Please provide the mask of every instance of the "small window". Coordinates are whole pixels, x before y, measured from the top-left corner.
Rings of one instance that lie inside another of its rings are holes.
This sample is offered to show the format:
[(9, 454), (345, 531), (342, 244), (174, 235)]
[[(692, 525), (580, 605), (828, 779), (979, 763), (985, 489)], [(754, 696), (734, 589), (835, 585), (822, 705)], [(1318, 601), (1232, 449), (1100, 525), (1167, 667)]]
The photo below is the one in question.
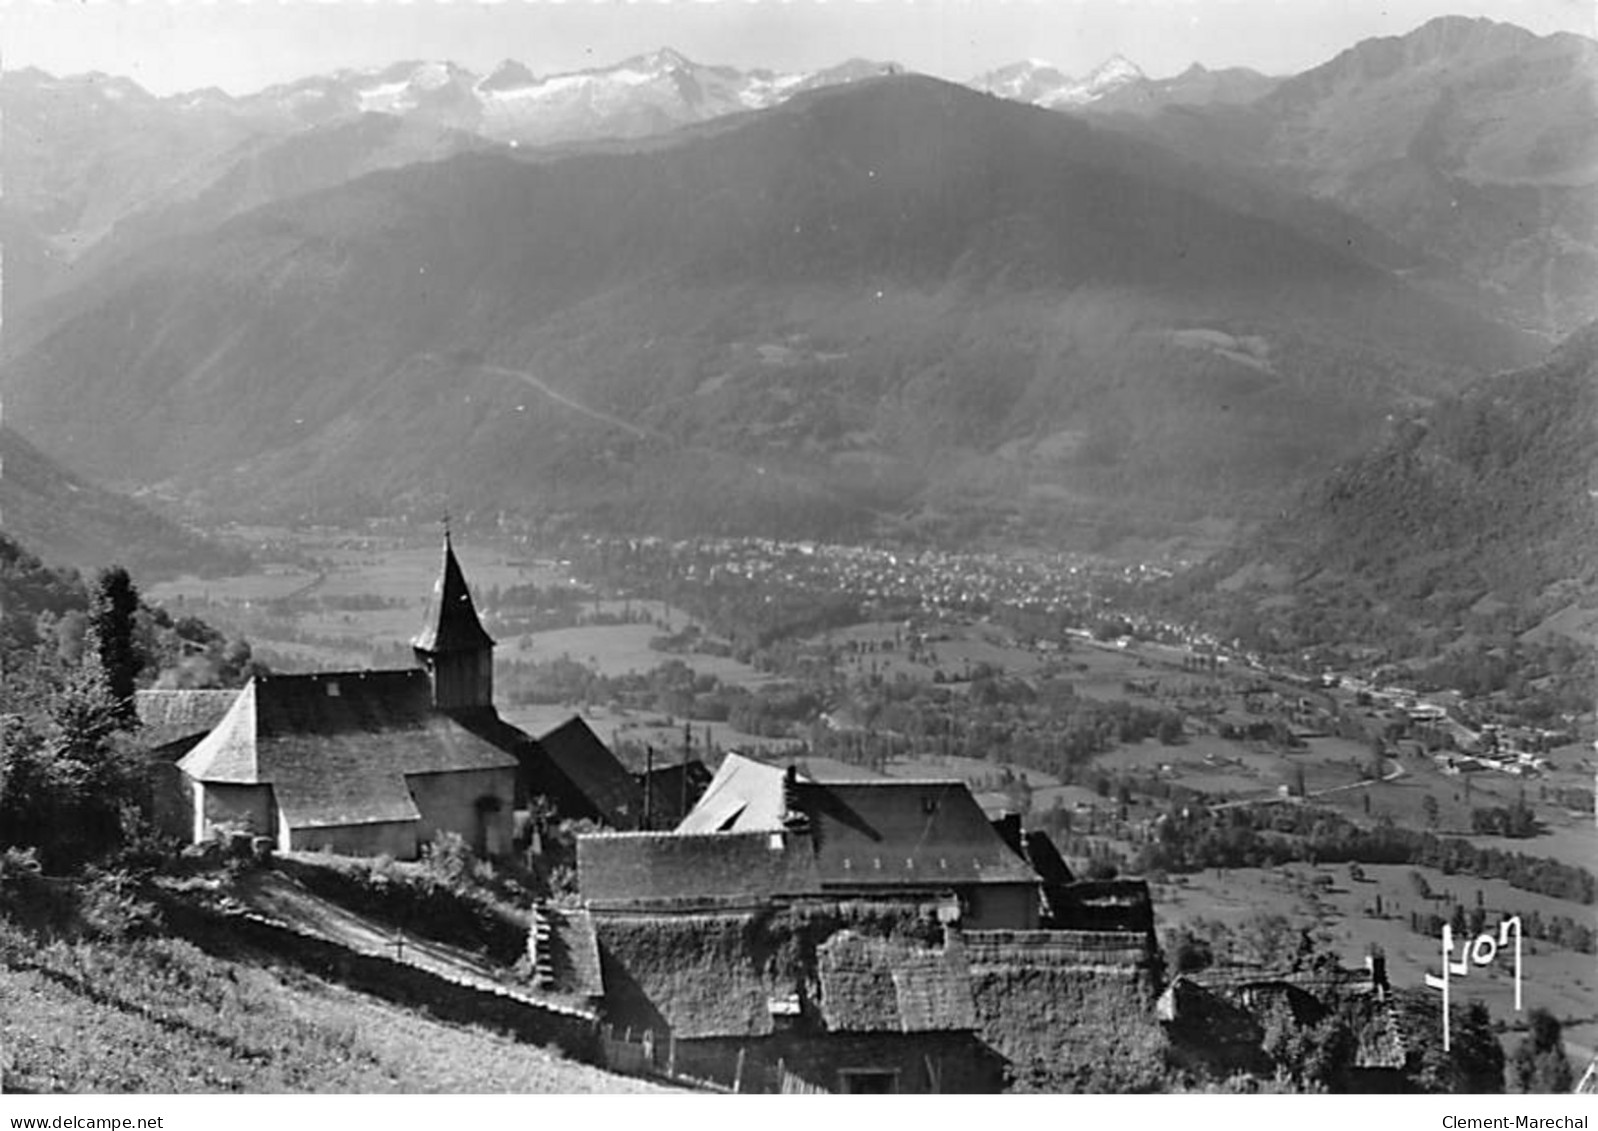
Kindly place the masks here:
[(330, 680), (325, 683), (326, 695), (329, 697), (340, 697), (341, 691), (339, 683), (335, 680)]
[(893, 1094), (898, 1092), (898, 1071), (885, 1069), (843, 1069), (839, 1071), (840, 1091), (845, 1094)]
[(924, 814), (931, 815), (937, 811), (938, 807), (938, 801), (935, 795), (928, 794), (921, 797), (921, 807)]

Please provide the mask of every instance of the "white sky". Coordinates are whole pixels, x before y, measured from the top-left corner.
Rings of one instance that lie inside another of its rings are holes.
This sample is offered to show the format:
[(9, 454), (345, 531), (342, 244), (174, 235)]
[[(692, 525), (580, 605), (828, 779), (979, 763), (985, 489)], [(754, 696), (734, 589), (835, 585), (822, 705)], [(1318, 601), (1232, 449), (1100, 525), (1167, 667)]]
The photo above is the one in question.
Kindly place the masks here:
[(36, 66), (59, 75), (94, 70), (123, 75), (160, 95), (214, 84), (235, 94), (341, 67), (371, 68), (404, 59), (449, 59), (482, 73), (509, 56), (543, 74), (611, 64), (631, 55), (670, 45), (698, 62), (807, 71), (859, 55), (959, 81), (1021, 57), (1043, 58), (1078, 76), (1118, 52), (1155, 77), (1175, 74), (1195, 60), (1211, 67), (1242, 65), (1271, 73), (1292, 73), (1323, 62), (1361, 38), (1402, 34), (1441, 14), (1483, 15), (1545, 33), (1564, 30), (1598, 37), (1598, 0), (632, 0), (454, 0), (138, 0), (0, 0), (0, 63), (7, 67)]

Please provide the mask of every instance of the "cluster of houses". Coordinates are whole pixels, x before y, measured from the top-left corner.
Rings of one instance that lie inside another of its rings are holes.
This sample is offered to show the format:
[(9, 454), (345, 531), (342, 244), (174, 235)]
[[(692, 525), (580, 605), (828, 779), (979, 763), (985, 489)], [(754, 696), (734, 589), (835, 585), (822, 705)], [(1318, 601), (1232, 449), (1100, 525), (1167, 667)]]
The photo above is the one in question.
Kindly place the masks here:
[[(249, 835), (276, 849), (411, 859), (440, 834), (455, 833), (486, 857), (517, 850), (516, 812), (537, 803), (605, 830), (577, 840), (579, 903), (533, 909), (529, 944), (536, 983), (554, 996), (583, 999), (614, 1033), (638, 1034), (679, 1063), (736, 1062), (739, 1074), (817, 1091), (980, 1092), (1028, 1078), (1059, 1082), (1061, 1067), (1110, 1061), (1160, 1031), (1165, 980), (1148, 887), (1140, 881), (1078, 882), (1045, 834), (1024, 831), (1017, 817), (988, 818), (962, 781), (891, 778), (819, 758), (774, 765), (731, 753), (711, 777), (700, 765), (632, 775), (579, 718), (536, 738), (501, 719), (493, 704), (493, 649), (446, 534), (441, 571), (410, 669), (260, 676), (239, 691), (141, 692), (137, 701), (147, 743), (160, 753), (153, 809), (166, 829), (200, 843), (222, 835)], [(1189, 988), (1162, 1011), (1167, 1034), (1191, 1020), (1193, 992)]]

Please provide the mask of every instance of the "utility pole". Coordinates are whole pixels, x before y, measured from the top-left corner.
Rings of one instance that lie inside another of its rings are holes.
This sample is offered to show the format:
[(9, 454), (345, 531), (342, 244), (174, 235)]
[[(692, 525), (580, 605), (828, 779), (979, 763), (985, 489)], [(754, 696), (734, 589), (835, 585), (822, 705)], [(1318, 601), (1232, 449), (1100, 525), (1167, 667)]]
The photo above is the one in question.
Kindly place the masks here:
[(684, 720), (684, 740), (680, 787), (680, 814), (685, 817), (687, 813), (687, 799), (688, 765), (690, 758), (692, 737), (690, 721)]
[(652, 780), (654, 753), (652, 744), (646, 744), (646, 768), (644, 782), (644, 810), (642, 827), (643, 831), (652, 831), (652, 808), (653, 784)]

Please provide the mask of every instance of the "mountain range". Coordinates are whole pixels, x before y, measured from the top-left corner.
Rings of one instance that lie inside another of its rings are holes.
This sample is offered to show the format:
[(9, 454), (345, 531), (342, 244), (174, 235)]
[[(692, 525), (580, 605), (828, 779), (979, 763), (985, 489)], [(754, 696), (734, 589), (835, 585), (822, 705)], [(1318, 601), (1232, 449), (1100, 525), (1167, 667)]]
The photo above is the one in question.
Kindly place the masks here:
[(887, 76), (807, 92), (763, 113), (724, 117), (644, 146), (520, 154), (503, 148), (383, 172), (246, 212), (215, 227), (153, 242), (65, 295), (48, 328), (7, 365), (8, 405), (47, 448), (109, 482), (150, 485), (224, 513), (351, 514), (469, 499), (485, 510), (595, 514), (693, 528), (859, 530), (885, 519), (1028, 525), (1106, 512), (1188, 517), (1251, 514), (1274, 505), (1283, 484), (1343, 459), (1370, 441), (1393, 405), (1447, 391), (1468, 375), (1527, 356), (1529, 341), (1465, 308), (1451, 306), (1249, 202), (1226, 205), (1226, 183), (1125, 134), (919, 76)]
[(209, 90), (158, 99), (123, 79), (15, 71), (0, 78), (7, 129), (0, 225), (6, 252), (4, 383), (11, 417), (45, 450), (105, 484), (178, 498), (217, 516), (341, 517), (439, 507), (675, 530), (1087, 534), (1100, 539), (1269, 517), (1313, 479), (1380, 442), (1390, 424), (1500, 369), (1525, 365), (1592, 296), (1592, 40), (1446, 18), (1395, 40), (1370, 40), (1297, 77), (1201, 69), (1154, 81), (1118, 57), (1080, 81), (1038, 62), (1006, 67), (959, 87), (862, 60), (806, 76), (705, 66), (666, 50), (590, 71), (540, 77), (511, 61), (482, 76), (434, 61), (315, 77), (239, 98)]
[(1448, 17), (1429, 22), (1408, 35), (1363, 41), (1315, 68), (1279, 82), (1254, 101), (1161, 107), (1153, 114), (1119, 116), (1120, 124), (1204, 163), (1264, 173), (1281, 185), (1336, 205), (1409, 247), (1425, 250), (1434, 266), (1414, 276), (1424, 285), (1437, 267), (1469, 277), (1501, 312), (1538, 331), (1561, 337), (1584, 323), (1598, 307), (1598, 41), (1571, 34), (1539, 35), (1491, 20)]

